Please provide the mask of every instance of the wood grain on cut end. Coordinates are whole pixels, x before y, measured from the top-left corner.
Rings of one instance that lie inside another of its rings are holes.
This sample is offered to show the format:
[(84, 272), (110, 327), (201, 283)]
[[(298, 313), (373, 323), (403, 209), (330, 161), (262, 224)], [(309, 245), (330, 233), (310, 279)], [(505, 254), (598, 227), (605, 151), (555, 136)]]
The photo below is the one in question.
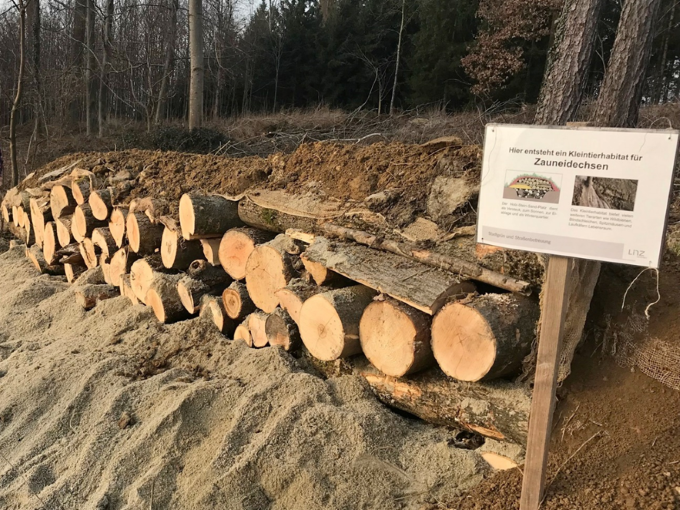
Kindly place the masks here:
[(269, 316), (270, 315), (261, 311), (257, 311), (249, 316), (248, 325), (252, 341), (252, 347), (258, 348), (262, 348), (268, 345), (268, 341), (266, 333), (266, 322)]
[(278, 249), (270, 243), (255, 247), (246, 263), (246, 285), (251, 298), (257, 307), (267, 313), (271, 313), (280, 304), (275, 294), (276, 291), (287, 286), (288, 282), (298, 274), (293, 267), (290, 255)]
[(249, 315), (255, 311), (256, 307), (249, 295), (245, 284), (235, 281), (227, 288), (223, 291), (222, 296), (223, 302), (227, 315), (233, 319), (241, 319)]
[(109, 222), (109, 228), (118, 248), (122, 247), (124, 243), (126, 231), (126, 222), (128, 211), (126, 208), (117, 207), (112, 211)]
[(221, 265), (230, 276), (236, 280), (241, 280), (245, 278), (246, 274), (246, 266), (248, 258), (257, 245), (270, 241), (273, 236), (267, 232), (252, 228), (237, 228), (227, 231), (221, 239), (218, 253)]

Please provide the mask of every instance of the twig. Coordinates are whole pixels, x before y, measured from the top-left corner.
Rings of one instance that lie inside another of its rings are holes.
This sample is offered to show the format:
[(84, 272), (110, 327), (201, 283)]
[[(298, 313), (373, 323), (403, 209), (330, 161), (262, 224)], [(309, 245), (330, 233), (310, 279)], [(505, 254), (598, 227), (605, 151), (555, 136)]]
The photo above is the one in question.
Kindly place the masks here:
[(561, 440), (563, 442), (566, 429), (573, 418), (574, 418), (580, 407), (580, 403), (579, 403), (574, 411), (567, 421), (562, 429), (562, 433)]
[(155, 481), (155, 477), (152, 481), (151, 489), (150, 500), (149, 510), (153, 510), (154, 497)]

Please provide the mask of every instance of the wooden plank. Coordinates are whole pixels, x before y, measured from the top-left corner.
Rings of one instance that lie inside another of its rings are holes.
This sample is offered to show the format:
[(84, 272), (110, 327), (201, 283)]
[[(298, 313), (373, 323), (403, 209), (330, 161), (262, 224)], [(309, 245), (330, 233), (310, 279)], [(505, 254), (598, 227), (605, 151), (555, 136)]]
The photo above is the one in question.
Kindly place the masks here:
[(324, 237), (317, 237), (308, 249), (303, 253), (302, 257), (317, 263), (356, 282), (388, 295), (430, 315), (434, 315), (446, 302), (448, 298), (458, 294), (474, 292), (475, 288), (471, 282), (463, 281), (458, 275), (411, 260), (396, 254), (382, 252), (354, 243), (331, 242)]
[(520, 510), (538, 510), (543, 497), (550, 439), (555, 401), (559, 359), (560, 355), (567, 304), (567, 283), (569, 279), (572, 259), (564, 257), (550, 256), (546, 280), (544, 286), (543, 317), (541, 326), (537, 357), (537, 364), (529, 423), (527, 450), (520, 506)]

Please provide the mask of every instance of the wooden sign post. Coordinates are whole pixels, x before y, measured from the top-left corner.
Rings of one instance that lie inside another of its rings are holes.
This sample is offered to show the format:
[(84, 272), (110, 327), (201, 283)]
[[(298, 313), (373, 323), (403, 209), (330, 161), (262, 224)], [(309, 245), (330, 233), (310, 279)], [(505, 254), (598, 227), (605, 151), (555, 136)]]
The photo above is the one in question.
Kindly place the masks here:
[(550, 255), (544, 283), (541, 322), (520, 510), (538, 510), (543, 497), (563, 333), (570, 287), (579, 288), (568, 283), (575, 258), (658, 268), (661, 258), (669, 202), (658, 199), (664, 192), (670, 198), (679, 132), (671, 130), (614, 129), (583, 127), (553, 127), (518, 125), (488, 124), (486, 128), (484, 155), (478, 213), (477, 242), (509, 249), (522, 250)]
[(520, 507), (521, 510), (537, 510), (543, 498), (545, 477), (553, 415), (564, 323), (568, 299), (568, 285), (572, 260), (566, 257), (550, 256), (544, 287), (544, 318), (541, 325), (528, 434), (528, 440)]

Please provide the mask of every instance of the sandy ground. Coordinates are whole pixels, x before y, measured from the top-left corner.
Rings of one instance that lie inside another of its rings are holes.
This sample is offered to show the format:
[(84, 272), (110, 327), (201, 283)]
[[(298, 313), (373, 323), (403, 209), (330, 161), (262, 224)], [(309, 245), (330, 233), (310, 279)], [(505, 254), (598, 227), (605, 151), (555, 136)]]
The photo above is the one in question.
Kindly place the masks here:
[(6, 509), (289, 509), (418, 509), (478, 484), (488, 472), (478, 452), (453, 448), (451, 433), (396, 414), (379, 404), (359, 378), (345, 377), (326, 381), (304, 369), (302, 362), (277, 349), (252, 350), (240, 342), (229, 342), (200, 318), (169, 326), (159, 325), (144, 306), (131, 307), (125, 297), (108, 300), (87, 313), (76, 305), (72, 288), (56, 277), (40, 276), (26, 260), (22, 249), (13, 249), (0, 256), (0, 508)]

